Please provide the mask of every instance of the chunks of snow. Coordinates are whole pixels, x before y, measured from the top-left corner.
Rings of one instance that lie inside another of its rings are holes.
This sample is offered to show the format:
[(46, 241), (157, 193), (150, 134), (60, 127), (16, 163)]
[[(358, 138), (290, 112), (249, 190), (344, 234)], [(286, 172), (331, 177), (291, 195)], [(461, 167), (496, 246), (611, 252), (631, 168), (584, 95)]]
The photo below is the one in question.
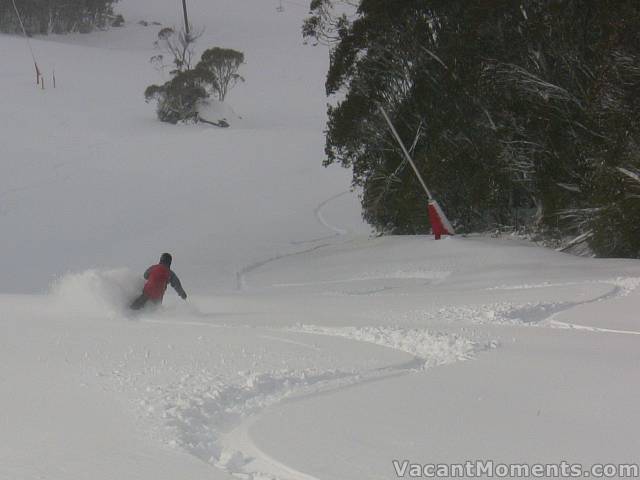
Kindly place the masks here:
[(486, 349), (488, 345), (480, 345), (459, 335), (432, 332), (427, 329), (405, 329), (390, 327), (352, 327), (334, 328), (309, 325), (301, 325), (292, 329), (294, 331), (318, 335), (337, 336), (374, 344), (402, 351), (414, 356), (423, 361), (423, 367), (449, 364), (455, 362), (472, 358), (477, 351)]

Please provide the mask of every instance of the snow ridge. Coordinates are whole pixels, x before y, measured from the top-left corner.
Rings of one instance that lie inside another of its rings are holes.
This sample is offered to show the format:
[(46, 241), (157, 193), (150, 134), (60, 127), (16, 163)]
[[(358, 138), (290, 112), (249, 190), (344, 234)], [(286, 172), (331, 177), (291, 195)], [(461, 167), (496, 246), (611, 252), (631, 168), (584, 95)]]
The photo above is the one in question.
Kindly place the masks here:
[(472, 359), (476, 352), (496, 347), (498, 345), (492, 342), (482, 345), (456, 334), (447, 334), (432, 332), (426, 329), (406, 329), (380, 326), (374, 327), (347, 327), (337, 328), (308, 325), (301, 325), (290, 329), (290, 331), (319, 335), (337, 336), (374, 344), (389, 348), (396, 349), (414, 356), (422, 361), (421, 369)]

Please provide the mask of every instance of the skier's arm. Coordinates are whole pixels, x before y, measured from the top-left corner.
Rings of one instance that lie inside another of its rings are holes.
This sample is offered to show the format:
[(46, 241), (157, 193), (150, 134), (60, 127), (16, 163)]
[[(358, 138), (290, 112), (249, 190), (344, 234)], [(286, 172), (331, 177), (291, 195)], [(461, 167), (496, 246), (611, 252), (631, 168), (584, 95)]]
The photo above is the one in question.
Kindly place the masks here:
[(150, 271), (152, 267), (150, 267), (145, 271), (144, 275), (144, 279), (148, 279), (149, 277)]
[(180, 280), (176, 274), (172, 271), (171, 272), (170, 281), (170, 285), (175, 289), (178, 294), (182, 299), (186, 300), (187, 296), (187, 295), (182, 286)]

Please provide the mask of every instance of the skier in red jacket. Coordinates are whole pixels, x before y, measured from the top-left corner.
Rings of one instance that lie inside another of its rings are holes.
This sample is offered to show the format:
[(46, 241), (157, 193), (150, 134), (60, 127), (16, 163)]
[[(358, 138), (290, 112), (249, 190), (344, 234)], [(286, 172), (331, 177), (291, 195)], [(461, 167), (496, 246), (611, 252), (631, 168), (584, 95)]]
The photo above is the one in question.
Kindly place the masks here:
[(142, 294), (131, 304), (130, 308), (134, 310), (141, 310), (149, 301), (156, 305), (161, 304), (168, 284), (172, 286), (183, 300), (186, 300), (187, 296), (178, 277), (170, 268), (172, 261), (172, 256), (168, 253), (162, 253), (159, 264), (149, 267), (144, 274), (144, 278), (147, 280), (144, 286)]

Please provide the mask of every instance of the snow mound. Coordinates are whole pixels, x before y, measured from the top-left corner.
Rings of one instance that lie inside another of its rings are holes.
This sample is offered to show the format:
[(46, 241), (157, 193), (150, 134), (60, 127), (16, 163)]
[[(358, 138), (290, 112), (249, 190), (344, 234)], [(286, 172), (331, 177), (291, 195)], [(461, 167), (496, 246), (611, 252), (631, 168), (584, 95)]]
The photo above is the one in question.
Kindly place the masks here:
[(201, 119), (220, 126), (228, 126), (232, 125), (236, 126), (241, 123), (242, 119), (230, 106), (223, 102), (214, 99), (210, 99), (202, 102), (198, 105), (198, 114)]
[(56, 280), (50, 288), (50, 295), (56, 307), (67, 313), (78, 313), (99, 316), (109, 316), (125, 314), (130, 303), (142, 290), (144, 281), (140, 276), (125, 268), (109, 270), (101, 270), (93, 269), (77, 273), (69, 273)]

